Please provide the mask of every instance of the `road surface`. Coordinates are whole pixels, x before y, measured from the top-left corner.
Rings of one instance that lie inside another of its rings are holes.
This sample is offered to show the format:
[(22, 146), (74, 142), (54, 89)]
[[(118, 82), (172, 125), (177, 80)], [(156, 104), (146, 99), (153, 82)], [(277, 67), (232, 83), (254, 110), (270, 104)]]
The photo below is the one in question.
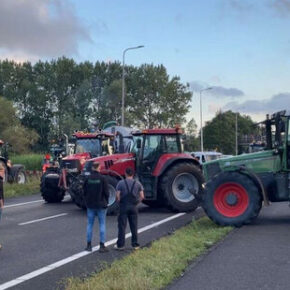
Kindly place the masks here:
[(173, 290), (177, 289), (190, 290), (194, 289), (205, 290), (254, 290), (258, 289), (269, 290), (281, 290), (290, 289), (290, 277), (289, 273), (290, 267), (290, 209), (287, 202), (283, 203), (274, 203), (269, 207), (264, 207), (259, 217), (253, 224), (245, 226), (236, 230), (231, 234), (227, 238), (204, 257), (189, 267), (184, 276), (172, 284), (168, 289)]
[[(89, 254), (83, 251), (86, 243), (85, 239), (86, 233), (86, 212), (78, 208), (67, 198), (64, 202), (57, 204), (48, 204), (43, 202), (39, 195), (11, 199), (6, 202), (0, 228), (0, 241), (3, 247), (0, 253), (0, 289), (54, 289), (59, 286), (62, 280), (73, 275), (82, 275), (90, 273), (104, 262), (110, 262), (128, 253), (128, 249), (124, 254), (112, 250), (107, 254), (101, 254), (96, 251)], [(151, 241), (167, 234), (191, 221), (193, 214), (177, 214), (164, 209), (151, 209), (146, 206), (141, 206), (139, 215), (140, 243), (147, 244)], [(116, 216), (107, 216), (107, 240), (112, 246), (117, 236), (117, 223)], [(93, 246), (97, 246), (98, 235), (95, 227)], [(198, 210), (194, 215), (200, 215), (202, 210)], [(127, 247), (131, 242), (127, 240)]]

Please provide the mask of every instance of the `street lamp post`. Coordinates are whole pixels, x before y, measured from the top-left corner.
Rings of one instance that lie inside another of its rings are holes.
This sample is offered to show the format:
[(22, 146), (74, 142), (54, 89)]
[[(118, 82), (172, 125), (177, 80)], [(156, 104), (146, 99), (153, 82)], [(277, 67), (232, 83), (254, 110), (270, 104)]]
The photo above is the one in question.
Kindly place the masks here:
[(202, 119), (202, 92), (205, 91), (213, 89), (213, 87), (210, 87), (200, 90), (200, 128), (201, 126), (200, 131), (200, 136), (201, 148), (201, 152), (205, 151), (204, 150), (203, 145), (203, 129), (202, 122), (203, 124)]
[(238, 155), (238, 112), (236, 112), (236, 116), (235, 129), (236, 133), (235, 135), (236, 139), (235, 142), (236, 140), (235, 145), (236, 145), (235, 148), (236, 146), (235, 150), (236, 148), (235, 152), (236, 150), (236, 155)]
[(129, 50), (139, 49), (145, 47), (142, 45), (139, 46), (126, 48), (123, 52), (123, 56), (122, 73), (122, 112), (121, 121), (121, 125), (124, 126), (124, 122), (125, 104), (125, 53)]

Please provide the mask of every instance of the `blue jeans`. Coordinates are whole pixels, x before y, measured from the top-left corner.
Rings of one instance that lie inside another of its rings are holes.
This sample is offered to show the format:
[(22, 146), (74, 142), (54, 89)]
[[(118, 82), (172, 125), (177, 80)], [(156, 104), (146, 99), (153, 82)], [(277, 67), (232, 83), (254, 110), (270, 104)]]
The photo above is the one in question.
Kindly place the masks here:
[(91, 242), (92, 238), (92, 232), (95, 219), (96, 215), (98, 217), (99, 225), (100, 239), (100, 243), (105, 243), (106, 239), (106, 217), (107, 209), (101, 208), (97, 209), (93, 209), (87, 208), (87, 242)]

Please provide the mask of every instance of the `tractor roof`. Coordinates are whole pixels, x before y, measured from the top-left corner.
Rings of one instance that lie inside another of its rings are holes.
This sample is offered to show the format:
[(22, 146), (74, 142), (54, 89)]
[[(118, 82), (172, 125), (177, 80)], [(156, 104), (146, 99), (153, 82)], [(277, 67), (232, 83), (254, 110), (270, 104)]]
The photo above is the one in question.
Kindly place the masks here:
[(170, 135), (183, 134), (183, 130), (179, 127), (175, 127), (177, 128), (159, 129), (161, 128), (154, 129), (150, 129), (140, 130), (132, 132), (132, 135), (166, 135)]
[(104, 137), (110, 138), (108, 137), (114, 137), (114, 134), (113, 134), (106, 132), (100, 131), (92, 133), (85, 132), (80, 131), (76, 132), (72, 135), (78, 139), (89, 139)]

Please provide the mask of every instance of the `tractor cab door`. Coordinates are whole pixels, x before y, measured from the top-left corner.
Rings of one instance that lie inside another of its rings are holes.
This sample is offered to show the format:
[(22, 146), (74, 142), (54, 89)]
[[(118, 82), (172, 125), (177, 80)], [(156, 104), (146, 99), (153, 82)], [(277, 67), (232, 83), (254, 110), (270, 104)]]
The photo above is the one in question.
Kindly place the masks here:
[(139, 166), (142, 173), (143, 174), (152, 174), (153, 171), (160, 157), (163, 153), (165, 149), (165, 140), (163, 135), (146, 135), (144, 139), (144, 143), (140, 162)]
[(145, 194), (145, 198), (149, 200), (155, 200), (157, 195), (157, 178), (152, 175), (152, 173), (160, 157), (164, 150), (165, 142), (164, 136), (160, 135), (142, 135), (142, 145), (139, 151), (136, 155), (136, 164), (137, 174), (140, 181), (143, 185)]

